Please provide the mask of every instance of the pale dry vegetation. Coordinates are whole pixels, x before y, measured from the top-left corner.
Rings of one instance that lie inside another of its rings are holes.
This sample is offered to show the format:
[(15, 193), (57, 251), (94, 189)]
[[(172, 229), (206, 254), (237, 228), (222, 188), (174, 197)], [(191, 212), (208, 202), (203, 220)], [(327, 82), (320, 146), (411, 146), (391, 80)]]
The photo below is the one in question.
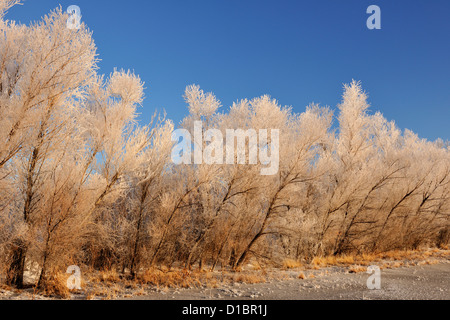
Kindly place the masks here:
[[(39, 21), (28, 26), (5, 20), (6, 9), (19, 1), (0, 0), (0, 201), (0, 271), (4, 283), (20, 288), (24, 286), (24, 273), (33, 266), (39, 270), (31, 285), (45, 292), (67, 294), (64, 284), (67, 266), (78, 265), (91, 273), (102, 272), (101, 276), (90, 280), (113, 284), (128, 279), (156, 286), (197, 286), (209, 275), (201, 270), (239, 270), (251, 261), (256, 270), (270, 265), (290, 269), (311, 263), (318, 266), (333, 264), (356, 265), (392, 252), (396, 255), (425, 246), (445, 248), (449, 244), (450, 176), (450, 150), (448, 142), (423, 140), (409, 130), (403, 132), (379, 113), (370, 114), (366, 95), (357, 81), (346, 85), (336, 117), (330, 108), (311, 105), (300, 115), (267, 96), (235, 102), (226, 112), (219, 112), (220, 103), (214, 95), (205, 93), (196, 86), (187, 87), (185, 96), (189, 112), (180, 127), (192, 132), (194, 121), (201, 120), (205, 131), (213, 128), (225, 133), (225, 129), (280, 129), (279, 170), (275, 176), (260, 175), (261, 164), (212, 165), (206, 164), (174, 165), (171, 160), (173, 123), (156, 114), (151, 124), (143, 126), (137, 123), (137, 111), (143, 100), (143, 83), (136, 75), (125, 71), (114, 71), (107, 79), (97, 73), (96, 48), (86, 25), (75, 31), (66, 27), (67, 16), (58, 9)], [(257, 282), (262, 280), (256, 276), (237, 275), (236, 281)], [(191, 271), (197, 263), (200, 271)], [(270, 140), (260, 148), (268, 147)]]

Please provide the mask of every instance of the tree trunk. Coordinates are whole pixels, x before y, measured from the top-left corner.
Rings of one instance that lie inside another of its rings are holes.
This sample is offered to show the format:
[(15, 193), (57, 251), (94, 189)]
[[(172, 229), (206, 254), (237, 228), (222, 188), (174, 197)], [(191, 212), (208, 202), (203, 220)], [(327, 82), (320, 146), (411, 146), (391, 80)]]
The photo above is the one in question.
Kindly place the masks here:
[(23, 241), (18, 240), (14, 246), (11, 251), (11, 262), (8, 269), (7, 274), (6, 283), (9, 285), (14, 286), (20, 289), (24, 287), (23, 276), (25, 268), (25, 264), (26, 250), (23, 245)]
[(139, 236), (140, 234), (143, 215), (143, 211), (144, 203), (146, 196), (147, 192), (144, 192), (144, 193), (141, 200), (141, 204), (139, 210), (139, 215), (136, 228), (135, 243), (134, 241), (133, 249), (130, 266), (130, 274), (133, 279), (137, 278), (136, 277), (136, 266), (138, 257), (139, 241), (140, 240)]

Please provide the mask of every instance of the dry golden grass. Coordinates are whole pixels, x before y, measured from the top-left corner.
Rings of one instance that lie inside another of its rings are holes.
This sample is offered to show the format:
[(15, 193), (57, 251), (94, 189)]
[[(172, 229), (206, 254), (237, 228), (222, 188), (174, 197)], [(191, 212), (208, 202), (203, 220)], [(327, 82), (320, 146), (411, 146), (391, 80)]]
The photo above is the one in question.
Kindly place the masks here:
[(361, 265), (367, 266), (376, 261), (379, 261), (380, 259), (379, 255), (378, 255), (371, 253), (363, 253), (362, 255), (357, 258), (357, 263)]
[(340, 265), (341, 264), (347, 265), (355, 263), (355, 259), (354, 256), (346, 255), (342, 256), (337, 257), (337, 261)]
[(226, 283), (230, 284), (236, 282), (252, 284), (265, 282), (269, 279), (266, 270), (261, 270), (250, 272), (216, 272), (192, 271), (185, 269), (151, 268), (139, 274), (136, 279), (131, 280), (114, 270), (108, 270), (100, 272), (94, 272), (86, 275), (86, 281), (82, 286), (86, 295), (86, 299), (114, 299), (122, 293), (122, 297), (126, 289), (132, 290), (132, 296), (145, 295), (147, 286), (152, 286), (158, 288), (159, 290), (166, 291), (170, 288), (194, 288), (192, 287), (216, 288)]
[(147, 270), (141, 275), (137, 279), (140, 283), (145, 284), (156, 286), (156, 287), (179, 288), (200, 287), (203, 283), (199, 280), (204, 277), (204, 273), (200, 272), (193, 272), (186, 269), (180, 270), (168, 271), (164, 271), (154, 268), (152, 268)]
[(399, 262), (395, 264), (389, 264), (389, 266), (403, 266), (407, 260), (408, 264), (414, 263), (414, 261), (421, 261), (421, 263), (436, 263), (434, 258), (430, 260), (431, 257), (441, 258), (450, 256), (449, 250), (435, 249), (421, 250), (396, 250), (380, 253), (365, 253), (358, 255), (327, 256), (323, 257), (317, 257), (313, 258), (310, 264), (310, 268), (315, 269), (320, 269), (321, 267), (334, 266), (343, 266), (354, 265), (367, 266), (375, 262), (390, 261)]
[(86, 300), (93, 300), (95, 297), (95, 293), (93, 292), (87, 292), (86, 295)]
[(314, 269), (318, 269), (320, 267), (324, 267), (331, 263), (334, 265), (335, 263), (335, 257), (329, 256), (331, 257), (323, 257), (317, 256), (319, 257), (314, 257), (311, 262), (311, 265), (314, 267), (318, 267)]
[(6, 291), (11, 291), (15, 290), (15, 288), (10, 286), (5, 283), (1, 282), (0, 285), (0, 289), (2, 289)]
[(257, 261), (251, 261), (253, 262), (249, 264), (249, 267), (253, 270), (262, 270), (263, 268), (261, 264)]
[(67, 281), (70, 275), (65, 273), (58, 272), (51, 275), (49, 277), (45, 282), (44, 286), (42, 289), (41, 293), (48, 296), (58, 296), (65, 299), (70, 297), (70, 291), (67, 285)]
[(109, 300), (117, 298), (117, 297), (120, 292), (121, 291), (119, 287), (113, 286), (111, 287), (104, 287), (96, 288), (94, 291), (90, 292), (88, 300), (91, 300), (95, 298), (99, 298), (103, 300)]
[(94, 271), (90, 271), (83, 273), (84, 277), (82, 277), (82, 285), (84, 282), (84, 284), (88, 283), (96, 285), (97, 284), (108, 284), (108, 285), (116, 283), (120, 283), (124, 281), (120, 275), (116, 270), (112, 269), (108, 270)]
[(418, 262), (418, 265), (431, 265), (436, 264), (440, 261), (433, 259), (431, 260), (426, 260)]
[(233, 280), (236, 282), (251, 284), (259, 283), (263, 283), (267, 282), (267, 276), (260, 274), (251, 274), (239, 273), (234, 276)]
[(425, 264), (434, 264), (439, 262), (439, 258), (450, 258), (450, 251), (436, 248), (432, 249), (412, 250), (396, 250), (380, 253), (365, 253), (357, 255), (327, 256), (323, 257), (320, 256), (313, 258), (307, 268), (317, 270), (325, 267), (338, 266), (349, 267), (349, 272), (365, 272), (367, 266), (377, 263), (382, 268), (398, 268), (406, 265), (411, 266)]
[(346, 265), (350, 265), (355, 263), (355, 258), (352, 256), (348, 255), (345, 255), (341, 256), (334, 256), (316, 257), (312, 259), (311, 264), (312, 266), (323, 267), (329, 266)]
[(359, 265), (352, 265), (351, 267), (350, 265), (349, 272), (352, 273), (357, 273), (366, 272), (367, 270), (367, 268), (363, 266)]
[(303, 267), (303, 264), (299, 261), (292, 259), (285, 259), (282, 263), (282, 268), (285, 269), (290, 269), (299, 268)]
[(100, 272), (99, 275), (98, 279), (100, 282), (117, 283), (121, 281), (121, 279), (118, 273), (115, 269), (110, 269), (112, 270), (105, 270)]

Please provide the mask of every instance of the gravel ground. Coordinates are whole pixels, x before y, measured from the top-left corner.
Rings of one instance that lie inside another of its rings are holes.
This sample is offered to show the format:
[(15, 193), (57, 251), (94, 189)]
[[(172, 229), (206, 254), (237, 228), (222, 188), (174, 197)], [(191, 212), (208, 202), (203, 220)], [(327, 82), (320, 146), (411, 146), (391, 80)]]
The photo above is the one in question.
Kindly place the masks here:
[(167, 300), (171, 299), (182, 300), (216, 300), (220, 299), (231, 300), (323, 300), (327, 299), (336, 300), (375, 300), (379, 299), (388, 300), (450, 300), (450, 262), (442, 262), (434, 265), (424, 265), (381, 270), (381, 288), (372, 290), (367, 289), (367, 280), (370, 275), (366, 273), (349, 273), (345, 268), (329, 268), (309, 273), (307, 277), (311, 274), (316, 274), (315, 278), (295, 279), (250, 285), (237, 283), (222, 288), (210, 289), (181, 289), (150, 293), (145, 295), (131, 297), (137, 300)]
[[(317, 270), (298, 271), (300, 270), (277, 271), (283, 280), (271, 280), (265, 283), (247, 284), (236, 282), (216, 288), (164, 289), (147, 288), (135, 289), (125, 289), (118, 295), (108, 298), (113, 299), (153, 300), (375, 300), (379, 299), (388, 300), (450, 300), (450, 262), (448, 258), (438, 260), (436, 264), (429, 264), (423, 263), (413, 266), (394, 268), (382, 268), (381, 273), (381, 288), (372, 290), (367, 288), (367, 280), (371, 275), (364, 272), (350, 273), (349, 268), (343, 267), (330, 267)], [(0, 289), (0, 300), (29, 300), (58, 299), (55, 297), (47, 297), (33, 293), (33, 288), (21, 291)], [(86, 293), (81, 294), (73, 294), (72, 299), (83, 300), (87, 298)], [(305, 275), (305, 279), (299, 279), (300, 272)], [(93, 299), (102, 299), (106, 298), (97, 296)]]

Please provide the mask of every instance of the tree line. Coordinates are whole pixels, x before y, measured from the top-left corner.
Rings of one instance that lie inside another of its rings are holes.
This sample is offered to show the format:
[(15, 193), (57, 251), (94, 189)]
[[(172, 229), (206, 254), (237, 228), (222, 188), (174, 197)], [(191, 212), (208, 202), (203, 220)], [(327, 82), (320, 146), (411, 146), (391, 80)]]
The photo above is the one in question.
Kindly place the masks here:
[(53, 275), (74, 264), (100, 269), (115, 269), (134, 277), (147, 268), (157, 265), (191, 268), (195, 264), (213, 271), (220, 266), (238, 269), (253, 259), (278, 266), (285, 259), (307, 260), (317, 256), (417, 248), (423, 245), (447, 245), (449, 239), (450, 182), (450, 145), (442, 140), (427, 141), (408, 130), (402, 131), (380, 114), (370, 112), (366, 94), (355, 80), (344, 86), (343, 98), (336, 111), (313, 104), (300, 114), (267, 96), (237, 101), (224, 112), (217, 97), (194, 85), (186, 87), (185, 96), (188, 114), (178, 127), (193, 133), (194, 121), (202, 121), (202, 130), (217, 129), (224, 133), (228, 129), (279, 129), (279, 169), (276, 175), (260, 175), (262, 164), (173, 164), (172, 159), (174, 124), (163, 115), (155, 114), (150, 124), (138, 124), (138, 109), (144, 100), (143, 83), (139, 77), (128, 71), (114, 71), (108, 78), (98, 73), (96, 48), (91, 33), (83, 23), (78, 31), (66, 27), (67, 16), (60, 8), (28, 26), (4, 19), (7, 9), (20, 1), (0, 0), (0, 230), (0, 269), (6, 284), (23, 287), (25, 271), (36, 267), (40, 273), (36, 285), (42, 289)]

